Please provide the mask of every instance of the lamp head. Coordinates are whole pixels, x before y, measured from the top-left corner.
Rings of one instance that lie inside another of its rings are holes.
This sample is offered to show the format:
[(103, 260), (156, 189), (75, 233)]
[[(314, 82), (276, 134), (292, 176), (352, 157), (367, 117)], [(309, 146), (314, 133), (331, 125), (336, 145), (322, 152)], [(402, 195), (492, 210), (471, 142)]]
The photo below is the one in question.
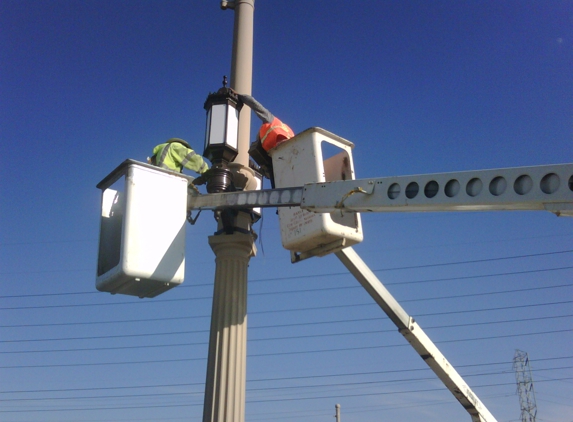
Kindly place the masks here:
[(204, 156), (213, 163), (222, 160), (228, 162), (232, 162), (238, 153), (238, 126), (239, 114), (242, 104), (239, 100), (237, 95), (229, 88), (224, 86), (216, 92), (209, 94), (204, 104), (207, 115)]

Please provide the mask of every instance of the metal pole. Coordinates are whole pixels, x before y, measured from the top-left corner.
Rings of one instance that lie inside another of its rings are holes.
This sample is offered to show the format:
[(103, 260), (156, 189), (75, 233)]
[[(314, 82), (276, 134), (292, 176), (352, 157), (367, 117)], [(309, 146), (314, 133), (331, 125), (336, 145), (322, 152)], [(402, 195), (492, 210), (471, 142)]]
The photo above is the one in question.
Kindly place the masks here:
[(209, 243), (216, 256), (216, 268), (211, 325), (204, 404), (203, 422), (244, 422), (246, 371), (247, 309), (247, 273), (250, 257), (255, 255), (256, 251), (251, 234), (235, 233), (231, 235), (220, 235), (210, 236)]
[[(241, 94), (246, 94), (250, 95), (252, 91), (253, 36), (254, 16), (254, 6), (255, 0), (236, 0), (232, 3), (235, 13), (230, 86)], [(241, 113), (239, 119), (238, 157), (233, 161), (248, 167), (249, 159), (248, 151), (250, 142), (250, 133), (251, 113), (249, 108), (245, 108)]]
[[(203, 416), (203, 422), (244, 422), (245, 415), (246, 364), (247, 318), (247, 293), (248, 265), (250, 258), (257, 253), (251, 229), (252, 219), (250, 213), (239, 211), (232, 224), (234, 233), (227, 235), (225, 230), (220, 234), (209, 237), (209, 243), (216, 257), (216, 266), (205, 392)], [(231, 81), (231, 85), (237, 92), (250, 94), (252, 83), (252, 31), (254, 8), (254, 0), (237, 0), (233, 2), (221, 1), (221, 8), (234, 8), (235, 16)], [(254, 180), (254, 174), (248, 167), (249, 158), (250, 112), (242, 112), (239, 121), (239, 132), (238, 155), (231, 169), (235, 174), (235, 184), (242, 180), (240, 188), (249, 189), (250, 179)], [(217, 227), (222, 229), (222, 218)], [(241, 179), (237, 174), (245, 177)]]
[(336, 414), (335, 413), (336, 422), (341, 422), (340, 415), (340, 404), (336, 404), (335, 406)]

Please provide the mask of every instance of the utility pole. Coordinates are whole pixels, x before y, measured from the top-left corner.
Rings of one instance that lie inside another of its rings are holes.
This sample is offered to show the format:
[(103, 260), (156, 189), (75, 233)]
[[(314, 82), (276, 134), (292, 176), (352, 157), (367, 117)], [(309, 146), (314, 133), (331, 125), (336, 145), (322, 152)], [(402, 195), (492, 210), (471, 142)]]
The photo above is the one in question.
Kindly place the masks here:
[[(247, 288), (249, 259), (257, 253), (251, 229), (252, 218), (250, 213), (239, 211), (234, 215), (232, 234), (222, 229), (222, 218), (218, 223), (218, 234), (209, 237), (209, 243), (216, 257), (216, 265), (204, 404), (203, 422), (244, 422), (245, 408), (247, 320)], [(253, 30), (254, 0), (238, 0), (234, 1), (221, 1), (221, 9), (235, 9), (233, 48), (230, 85), (233, 89), (243, 94), (251, 94), (252, 80)], [(253, 189), (256, 184), (254, 173), (249, 167), (250, 108), (240, 113), (239, 122), (238, 154), (234, 162), (229, 165), (234, 177), (235, 185), (240, 189), (246, 190)]]
[[(221, 8), (234, 8), (235, 13), (230, 85), (234, 90), (242, 94), (246, 94), (250, 95), (252, 91), (253, 35), (254, 19), (254, 6), (255, 0), (236, 0), (232, 2), (222, 1)], [(238, 154), (235, 162), (247, 167), (249, 162), (250, 129), (251, 117), (250, 109), (247, 108), (240, 114), (239, 121)]]
[(340, 415), (340, 404), (336, 404), (335, 407), (336, 414), (335, 412), (335, 414), (336, 422), (341, 422)]
[(533, 382), (527, 353), (519, 350), (516, 350), (513, 361), (513, 367), (515, 371), (515, 375), (517, 384), (517, 391), (520, 399), (521, 417), (521, 422), (535, 422), (537, 412), (535, 396), (533, 386)]

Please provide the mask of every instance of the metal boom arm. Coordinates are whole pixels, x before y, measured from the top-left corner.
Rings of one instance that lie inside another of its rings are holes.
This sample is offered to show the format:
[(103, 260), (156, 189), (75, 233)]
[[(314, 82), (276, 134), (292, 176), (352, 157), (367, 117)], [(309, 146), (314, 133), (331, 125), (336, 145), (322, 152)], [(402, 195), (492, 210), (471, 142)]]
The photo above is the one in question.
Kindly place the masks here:
[(349, 247), (335, 253), (340, 260), (354, 276), (399, 329), (400, 333), (404, 336), (417, 352), (471, 416), (473, 422), (496, 422), (495, 418), (481, 402), (462, 378), (410, 315), (409, 316), (374, 274), (351, 247)]
[[(236, 192), (202, 195), (192, 191), (188, 198), (188, 209), (210, 209), (299, 206), (303, 209), (319, 213), (327, 213), (339, 210), (343, 212), (418, 212), (443, 211), (543, 210), (547, 210), (559, 216), (573, 216), (573, 164), (552, 165), (419, 175), (314, 183), (307, 184), (301, 187), (291, 187), (268, 190)], [(473, 422), (496, 422), (496, 420), (416, 322), (398, 303), (352, 248), (348, 247), (335, 253), (342, 262), (389, 317), (402, 334), (471, 416)]]
[(299, 206), (303, 209), (315, 212), (331, 212), (337, 210), (349, 212), (404, 212), (459, 211), (526, 210), (546, 210), (562, 216), (573, 216), (573, 164), (564, 164), (419, 175), (376, 178), (306, 184), (302, 187), (296, 187), (268, 190), (237, 192), (202, 195), (189, 195), (188, 209), (208, 209)]

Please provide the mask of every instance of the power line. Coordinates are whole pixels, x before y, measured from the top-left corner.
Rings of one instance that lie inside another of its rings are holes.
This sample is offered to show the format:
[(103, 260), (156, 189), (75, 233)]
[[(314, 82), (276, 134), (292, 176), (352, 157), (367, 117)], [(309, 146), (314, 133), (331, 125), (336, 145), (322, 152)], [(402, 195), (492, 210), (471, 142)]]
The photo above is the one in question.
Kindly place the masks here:
[[(488, 292), (472, 294), (467, 294), (448, 297), (447, 298), (443, 297), (437, 298), (416, 299), (406, 300), (409, 301), (434, 300), (441, 299), (450, 299), (458, 297), (470, 297), (474, 295), (481, 296), (495, 294), (502, 294), (511, 292), (543, 289), (552, 288), (570, 287), (570, 285), (561, 285), (555, 286), (536, 288), (508, 290), (495, 292)], [(253, 296), (261, 295), (274, 294), (283, 294), (298, 293), (313, 291), (323, 291), (336, 289), (341, 290), (348, 287), (344, 287), (342, 288), (336, 288), (314, 289), (307, 289), (296, 291), (288, 291), (282, 292), (266, 293), (254, 294)], [(319, 385), (314, 388), (325, 387), (330, 387), (332, 388), (340, 386), (335, 384), (333, 385)], [(409, 282), (399, 283), (391, 283), (394, 284), (404, 284), (422, 282), (430, 282), (426, 280), (426, 281)], [(485, 276), (478, 276), (474, 277), (466, 276), (462, 278), (479, 278)], [(352, 383), (353, 386), (360, 386), (360, 383)], [(541, 333), (529, 333), (529, 335), (537, 335)], [(471, 341), (474, 339), (466, 339), (460, 341)], [(478, 312), (483, 310), (474, 310), (469, 312)], [(354, 335), (358, 333), (348, 333), (348, 335)], [(276, 388), (273, 388), (273, 390), (279, 390), (280, 386)], [(250, 391), (258, 391), (261, 389), (253, 389)], [(536, 270), (535, 272), (546, 271), (544, 270)], [(460, 279), (458, 276), (451, 279)], [(300, 337), (290, 337), (293, 338), (304, 338), (299, 336)], [(539, 306), (539, 304), (531, 305), (532, 306)], [(268, 311), (261, 311), (264, 313), (268, 313)], [(307, 388), (313, 388), (311, 385)], [(316, 306), (311, 309), (316, 309)], [(360, 288), (358, 287), (351, 287), (354, 288)], [(271, 340), (277, 340), (275, 339), (268, 339)], [(504, 307), (503, 309), (509, 309)], [(118, 323), (115, 320), (114, 323)], [(207, 332), (204, 329), (203, 332)], [(372, 332), (378, 332), (377, 330)], [(258, 339), (253, 341), (259, 341)], [(476, 377), (477, 375), (471, 375)], [(403, 381), (409, 381), (408, 379)], [(549, 270), (553, 271), (554, 269)]]
[(446, 315), (457, 314), (492, 311), (513, 309), (528, 308), (542, 306), (549, 306), (565, 304), (573, 303), (573, 301), (557, 301), (559, 302), (536, 304), (523, 305), (519, 305), (500, 307), (489, 308), (469, 310), (455, 311), (451, 311), (432, 313), (426, 313), (418, 314), (418, 317), (423, 316), (433, 316)]
[[(14, 410), (0, 410), (0, 413), (29, 413), (62, 411), (81, 411), (104, 410), (137, 409), (162, 408), (185, 407), (201, 406), (203, 403), (172, 404), (157, 404), (155, 405), (141, 404), (130, 406), (99, 407), (81, 408), (60, 408), (38, 409)], [(246, 403), (269, 403), (291, 401), (330, 399), (338, 398), (342, 395), (338, 394), (337, 395), (321, 396), (306, 396), (257, 399), (247, 399)], [(360, 397), (379, 396), (401, 394), (423, 393), (435, 391), (443, 391), (445, 387), (438, 388), (429, 388), (413, 390), (406, 390), (386, 392), (388, 391), (379, 392), (352, 394), (344, 394), (344, 398), (353, 397)], [(513, 383), (496, 383), (494, 384), (478, 385), (473, 388), (495, 387), (513, 385)]]
[(567, 266), (563, 267), (557, 267), (545, 269), (516, 271), (480, 275), (460, 276), (445, 278), (430, 279), (426, 280), (416, 281), (411, 281), (389, 282), (384, 284), (389, 286), (392, 285), (420, 284), (425, 283), (431, 283), (441, 281), (455, 281), (473, 279), (487, 278), (503, 276), (516, 275), (520, 275), (544, 272), (565, 270), (573, 268), (573, 266)]
[[(0, 369), (46, 368), (51, 367), (75, 367), (94, 366), (117, 365), (164, 363), (203, 360), (206, 358), (186, 358), (182, 359), (175, 359), (144, 361), (99, 362), (93, 363), (74, 363), (58, 364), (26, 365), (0, 366)], [(307, 354), (348, 351), (373, 349), (377, 349), (401, 347), (407, 346), (407, 343), (377, 346), (366, 346), (331, 349), (325, 349), (301, 351), (289, 351), (269, 353), (253, 354), (248, 354), (249, 358), (256, 357)], [(552, 334), (568, 332), (572, 332), (573, 329), (564, 329), (560, 330), (556, 330), (536, 332), (508, 334), (495, 336), (449, 340), (443, 340), (435, 343), (438, 344), (455, 343), (459, 342), (489, 340), (516, 337), (540, 335)], [(293, 339), (311, 337), (320, 337), (316, 335), (314, 336), (297, 336), (291, 338)], [(335, 333), (321, 336), (340, 336), (340, 334)], [(365, 334), (377, 333), (380, 331), (372, 331)]]
[[(573, 286), (573, 283), (566, 284), (518, 289), (494, 292), (475, 293), (452, 296), (442, 296), (435, 298), (406, 299), (401, 302), (457, 298), (493, 294), (510, 293)], [(136, 304), (148, 304), (153, 302), (145, 302), (139, 301), (137, 302), (120, 302), (88, 304), (75, 304), (53, 305), (31, 306), (12, 307), (0, 308), (0, 310), (16, 310), (35, 309), (58, 308), (81, 307), (104, 306), (115, 306), (125, 304), (129, 305)], [(323, 291), (332, 291), (350, 289), (361, 289), (361, 286), (353, 285), (354, 286), (325, 287), (310, 289), (286, 290), (288, 291), (251, 293), (250, 296), (258, 296), (314, 292)], [(154, 300), (154, 303), (201, 300), (207, 300), (212, 299), (212, 295), (202, 297), (165, 299)], [(429, 281), (417, 281), (415, 282), (407, 282), (385, 283), (388, 285), (400, 285), (427, 282)], [(494, 275), (466, 276), (460, 278), (479, 278), (490, 277)], [(521, 274), (524, 272), (514, 272), (510, 273), (505, 273), (500, 275), (514, 275)], [(573, 268), (573, 266), (554, 269), (550, 271)], [(461, 279), (458, 277), (450, 279), (453, 280)], [(548, 270), (538, 270), (542, 272)]]
[[(31, 393), (83, 391), (120, 390), (126, 389), (155, 388), (192, 386), (203, 385), (204, 381), (195, 383), (187, 383), (165, 384), (107, 387), (72, 388), (58, 389), (15, 390), (0, 391), (0, 394)], [(391, 374), (413, 372), (418, 372), (422, 370), (417, 368), (415, 369), (395, 369), (379, 371), (357, 372), (334, 374), (310, 375), (282, 377), (252, 379), (248, 379), (249, 383), (258, 382), (292, 381), (295, 380), (312, 379), (354, 376)], [(468, 368), (497, 366), (506, 366), (511, 365), (512, 361), (505, 361), (503, 362), (492, 362), (457, 365), (457, 368)], [(561, 360), (573, 359), (573, 356), (563, 356), (535, 359), (534, 362), (543, 362)], [(537, 371), (553, 370), (562, 368), (544, 368)], [(463, 376), (480, 376), (485, 374), (467, 374)], [(423, 368), (422, 371), (430, 371), (430, 368)], [(560, 381), (560, 379), (551, 379), (547, 381)], [(571, 367), (562, 367), (566, 369)]]
[[(101, 336), (79, 337), (55, 338), (30, 339), (8, 340), (0, 340), (0, 343), (16, 343), (27, 342), (50, 341), (90, 340), (96, 339), (113, 338), (142, 337), (171, 335), (192, 334), (203, 333), (207, 330), (183, 330), (185, 331), (167, 332), (161, 332), (134, 334), (109, 335)], [(539, 304), (521, 305), (517, 305), (516, 307), (528, 307), (545, 306), (573, 302), (573, 301), (567, 301), (563, 302), (556, 302)], [(460, 311), (461, 312), (469, 312), (488, 311), (496, 309), (510, 309), (515, 307), (501, 307), (503, 308), (491, 308), (474, 310)], [(448, 314), (451, 312), (441, 312), (443, 313), (420, 314), (419, 316), (439, 315)], [(276, 328), (280, 325), (271, 325), (269, 326), (253, 327), (253, 329), (259, 328)], [(357, 320), (342, 320), (336, 322), (352, 322), (368, 320), (369, 319), (361, 319)], [(281, 326), (294, 326), (303, 325), (300, 323), (295, 324), (286, 324)], [(181, 317), (186, 319), (202, 318), (203, 316), (195, 317)], [(266, 313), (265, 310), (260, 312), (252, 312), (253, 314), (260, 313)], [(338, 305), (342, 307), (347, 306), (357, 306), (355, 305)], [(540, 319), (547, 319), (552, 317), (540, 317)], [(444, 328), (444, 326), (439, 327), (429, 327), (432, 328)], [(469, 325), (483, 324), (481, 323), (474, 323)], [(371, 305), (370, 304), (358, 305), (361, 306)], [(329, 321), (322, 324), (335, 322)], [(331, 307), (338, 307), (337, 304)], [(318, 306), (312, 309), (319, 309)], [(383, 316), (379, 319), (385, 319)], [(514, 322), (517, 320), (513, 320), (509, 322)], [(465, 326), (463, 324), (458, 326)], [(452, 327), (455, 325), (449, 325)], [(458, 313), (458, 311), (453, 312)]]
[[(408, 266), (393, 267), (371, 270), (374, 272), (382, 272), (414, 269), (438, 267), (459, 265), (488, 262), (492, 262), (515, 259), (528, 258), (564, 254), (573, 252), (573, 250), (564, 250), (562, 251), (556, 251), (501, 257), (477, 259), (473, 260), (456, 261), (443, 263), (424, 264)], [(285, 277), (259, 279), (249, 280), (254, 282), (259, 281), (276, 281), (292, 279), (297, 279), (321, 277), (329, 277), (349, 274), (346, 272), (336, 272), (336, 273), (293, 276)], [(0, 275), (9, 275), (24, 274), (28, 272), (0, 272)], [(93, 271), (91, 269), (77, 269), (75, 270), (67, 270), (63, 272)], [(8, 298), (12, 296), (0, 296), (0, 298)], [(63, 271), (55, 270), (50, 272), (61, 272)], [(88, 294), (92, 292), (84, 292)]]
[[(63, 349), (26, 350), (10, 351), (0, 351), (0, 354), (44, 353), (87, 351), (117, 350), (132, 349), (138, 349), (162, 347), (179, 347), (184, 346), (205, 345), (204, 341), (199, 343), (179, 343), (127, 346), (99, 347)], [(573, 317), (573, 314), (566, 315), (543, 317), (536, 317), (520, 319), (473, 323), (449, 325), (433, 326), (424, 327), (426, 330), (472, 326), (511, 323)], [(48, 341), (71, 340), (86, 340), (108, 338), (148, 337), (156, 334), (152, 333), (150, 334), (136, 334), (114, 335), (95, 337), (90, 337), (54, 339), (41, 340), (41, 339), (6, 341), (0, 341), (1, 342), (17, 342)], [(255, 330), (263, 328), (272, 328), (314, 325), (368, 321), (372, 318), (364, 318), (355, 320), (343, 320), (314, 323), (305, 323), (268, 326), (258, 327), (250, 327), (250, 330)], [(208, 333), (208, 330), (192, 330), (166, 333), (158, 333), (155, 335), (176, 335), (187, 334)], [(379, 330), (373, 332), (380, 333), (385, 333), (396, 332), (395, 328), (391, 329)], [(265, 338), (263, 339), (249, 339), (249, 342), (258, 341), (265, 341), (274, 340), (271, 338)], [(283, 339), (293, 339), (299, 337), (284, 337)], [(345, 335), (342, 333), (333, 333), (332, 335)], [(350, 334), (361, 334), (354, 332)]]
[[(97, 325), (106, 324), (139, 323), (152, 322), (156, 322), (158, 318), (138, 318), (138, 319), (103, 321), (100, 320), (96, 321), (74, 322), (53, 323), (25, 324), (0, 325), (0, 328), (17, 328), (40, 327), (65, 326)], [(330, 324), (340, 322), (355, 322), (369, 320), (373, 318), (364, 318), (360, 319), (331, 321), (307, 323), (308, 324)], [(179, 320), (185, 320), (203, 318), (209, 318), (211, 315), (202, 315), (198, 316), (169, 317), (170, 321)], [(268, 326), (269, 328), (274, 327), (292, 326), (305, 325), (301, 323), (296, 324), (288, 324)], [(566, 284), (568, 285), (550, 286), (544, 287), (539, 289), (547, 288), (551, 288), (565, 286), (570, 286), (573, 284)], [(463, 326), (479, 324), (481, 323), (470, 324), (452, 325), (453, 326)], [(249, 327), (249, 329), (263, 328), (265, 326), (260, 326), (258, 327)], [(546, 319), (552, 317), (543, 317), (540, 319)], [(437, 328), (435, 327), (426, 327), (429, 328)], [(494, 321), (490, 323), (498, 323)], [(516, 291), (523, 291), (521, 290), (513, 290)], [(383, 317), (378, 318), (383, 320)]]
[[(439, 312), (431, 313), (421, 313), (416, 316), (418, 317), (435, 316), (455, 314), (459, 314), (481, 312), (486, 312), (512, 309), (529, 308), (543, 306), (550, 306), (573, 303), (573, 299), (567, 301), (563, 301), (544, 303), (498, 307), (467, 310)], [(353, 307), (378, 306), (372, 302), (367, 303), (349, 304), (306, 307), (256, 311), (249, 312), (250, 315), (259, 314), (279, 313), (288, 312), (315, 311), (318, 310), (348, 308)], [(199, 315), (201, 316), (185, 317), (186, 318), (205, 318), (209, 315)]]
[[(483, 322), (466, 323), (431, 326), (424, 327), (425, 330), (435, 329), (450, 328), (484, 325), (499, 324), (519, 322), (533, 321), (549, 319), (573, 317), (573, 314), (568, 314), (564, 315), (559, 315), (539, 317), (524, 318), (508, 320), (499, 320)], [(360, 322), (376, 320), (387, 320), (387, 317), (382, 316), (375, 318), (370, 317), (368, 318), (364, 318), (328, 321), (281, 324), (277, 324), (262, 326), (249, 327), (250, 330), (273, 328), (277, 328), (299, 326), (333, 324), (355, 322)], [(381, 330), (381, 332), (396, 332), (395, 328), (385, 330)]]
[[(247, 392), (262, 391), (276, 391), (296, 389), (308, 389), (329, 387), (370, 386), (383, 384), (400, 383), (405, 383), (423, 381), (434, 380), (435, 376), (429, 377), (401, 378), (383, 380), (350, 382), (346, 381), (337, 383), (302, 385), (295, 385), (272, 387), (247, 388)], [(183, 395), (190, 395), (203, 394), (203, 391), (197, 392), (186, 392), (158, 393), (122, 394), (91, 396), (46, 397), (30, 398), (20, 398), (0, 399), (0, 402), (35, 401), (58, 400), (76, 400), (95, 399), (118, 398), (132, 398)], [(153, 388), (164, 387), (184, 387), (203, 386), (205, 383), (182, 383), (180, 384), (163, 385)], [(466, 378), (489, 375), (498, 375), (503, 374), (498, 372), (493, 373), (491, 372), (484, 374), (475, 374), (465, 375)], [(573, 368), (572, 366), (543, 369), (538, 371), (544, 371), (565, 369), (569, 369)], [(66, 391), (76, 391), (78, 390), (70, 389)], [(57, 391), (47, 391), (53, 393)]]
[[(439, 278), (422, 280), (391, 282), (383, 283), (388, 286), (397, 285), (431, 283), (443, 281), (455, 281), (473, 279), (487, 278), (514, 275), (520, 275), (544, 272), (557, 271), (573, 269), (573, 266), (565, 266), (563, 267), (556, 267), (543, 269), (516, 271), (487, 274), (464, 276), (460, 276), (445, 278)], [(100, 291), (86, 291), (82, 292), (74, 292), (52, 293), (33, 294), (0, 296), (0, 299), (19, 298), (44, 297), (51, 297), (77, 295), (101, 295)], [(316, 278), (348, 275), (348, 273), (332, 273), (330, 274), (307, 276), (296, 276), (288, 277), (289, 280), (312, 277)], [(202, 283), (201, 284), (185, 285), (179, 286), (180, 290), (200, 287), (211, 286), (213, 283)], [(259, 279), (249, 280), (250, 283), (257, 283), (283, 280), (286, 278), (268, 278), (266, 279)], [(155, 300), (155, 302), (160, 302), (166, 300)], [(375, 272), (384, 270), (375, 270)]]
[[(84, 243), (88, 242), (96, 244), (98, 241), (97, 237), (90, 239), (67, 239), (38, 241), (38, 240), (23, 242), (24, 241), (12, 242), (0, 242), (0, 247), (24, 245), (42, 245), (51, 244), (74, 243)], [(492, 243), (507, 242), (523, 240), (528, 240), (544, 238), (563, 237), (570, 237), (571, 234), (557, 234), (555, 235), (531, 236), (508, 239), (475, 242), (471, 242), (471, 244), (478, 243)], [(433, 248), (437, 246), (455, 246), (461, 244), (467, 244), (467, 242), (457, 242), (451, 244), (426, 246), (426, 248)], [(388, 217), (384, 217), (385, 222), (389, 221)], [(279, 228), (279, 226), (271, 226), (271, 228)], [(369, 218), (369, 221), (376, 221), (372, 218)], [(404, 218), (395, 219), (394, 220), (404, 220)], [(211, 233), (207, 231), (204, 233)], [(411, 217), (407, 218), (411, 220)]]

